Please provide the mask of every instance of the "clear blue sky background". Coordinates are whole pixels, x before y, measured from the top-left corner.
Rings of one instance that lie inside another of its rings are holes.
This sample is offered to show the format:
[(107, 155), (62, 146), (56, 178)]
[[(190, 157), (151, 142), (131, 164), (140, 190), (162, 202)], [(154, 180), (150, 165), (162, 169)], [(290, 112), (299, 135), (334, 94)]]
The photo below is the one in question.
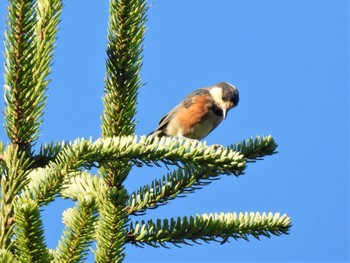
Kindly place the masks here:
[[(126, 262), (183, 261), (203, 262), (236, 261), (349, 261), (349, 26), (349, 3), (345, 0), (190, 0), (162, 1), (154, 0), (148, 14), (148, 29), (145, 40), (144, 63), (141, 81), (146, 84), (139, 92), (137, 135), (146, 134), (156, 127), (158, 120), (192, 90), (221, 81), (231, 82), (238, 87), (241, 97), (239, 106), (228, 114), (228, 118), (206, 139), (209, 144), (230, 144), (253, 136), (272, 134), (279, 145), (279, 153), (249, 166), (245, 175), (238, 178), (224, 176), (204, 189), (148, 213), (144, 218), (160, 218), (213, 212), (268, 211), (286, 213), (291, 217), (293, 225), (290, 235), (268, 239), (232, 242), (221, 245), (216, 243), (165, 249), (126, 247)], [(47, 106), (40, 142), (70, 140), (81, 137), (97, 139), (100, 135), (104, 71), (108, 8), (108, 1), (92, 0), (75, 0), (65, 2)], [(58, 200), (45, 209), (43, 216), (48, 246), (55, 248), (62, 229), (60, 214), (73, 203)], [(129, 189), (133, 190), (163, 174), (165, 170), (154, 169), (135, 169), (126, 182)], [(0, 29), (4, 29), (6, 0), (0, 2)], [(7, 140), (3, 130), (0, 131), (1, 140)], [(5, 63), (1, 56), (0, 64)]]

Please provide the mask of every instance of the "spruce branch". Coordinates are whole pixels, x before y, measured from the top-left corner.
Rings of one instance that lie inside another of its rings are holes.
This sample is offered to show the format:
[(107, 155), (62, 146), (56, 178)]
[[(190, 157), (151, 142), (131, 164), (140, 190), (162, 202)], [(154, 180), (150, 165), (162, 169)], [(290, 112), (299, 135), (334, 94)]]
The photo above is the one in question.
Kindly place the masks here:
[[(102, 137), (133, 135), (135, 130), (135, 122), (134, 118), (136, 111), (138, 90), (140, 87), (140, 73), (142, 62), (142, 52), (143, 48), (142, 43), (145, 31), (146, 11), (146, 1), (142, 0), (111, 0), (109, 8), (109, 20), (107, 49), (106, 72), (104, 94), (104, 111), (102, 117)], [(120, 188), (122, 183), (130, 172), (132, 164), (124, 160), (124, 161), (115, 162), (101, 167), (100, 172), (109, 186), (116, 186)]]
[(92, 242), (94, 235), (94, 225), (97, 219), (97, 211), (94, 199), (90, 196), (86, 195), (85, 197), (79, 200), (74, 208), (71, 208), (65, 211), (63, 215), (63, 221), (65, 225), (65, 229), (57, 248), (56, 253), (54, 253), (54, 258), (53, 262), (80, 262), (86, 259), (89, 246)]
[(35, 162), (33, 168), (45, 167), (50, 161), (54, 161), (54, 160), (61, 150), (66, 146), (66, 142), (52, 142), (48, 143), (44, 143), (40, 146), (39, 153), (33, 156), (32, 158), (33, 158)]
[(267, 136), (257, 136), (254, 138), (250, 138), (247, 140), (242, 141), (236, 144), (230, 145), (227, 147), (231, 150), (237, 151), (243, 154), (245, 158), (246, 158), (248, 162), (256, 162), (254, 161), (263, 159), (263, 157), (277, 153), (276, 149), (278, 145), (277, 145), (275, 141), (271, 135)]
[(217, 149), (213, 146), (208, 146), (201, 142), (186, 140), (180, 140), (176, 138), (158, 138), (150, 140), (143, 136), (138, 140), (136, 136), (129, 136), (125, 137), (116, 137), (104, 139), (100, 139), (94, 142), (81, 139), (68, 144), (63, 148), (53, 161), (49, 163), (38, 180), (35, 184), (30, 184), (31, 189), (27, 188), (25, 192), (34, 193), (33, 198), (45, 203), (50, 202), (61, 188), (63, 181), (68, 179), (83, 169), (89, 169), (110, 163), (111, 162), (128, 160), (138, 166), (160, 164), (158, 163), (179, 165), (182, 163), (187, 164), (192, 163), (198, 166), (202, 165), (214, 168), (221, 174), (241, 174), (245, 168), (245, 161), (243, 157), (239, 152), (231, 151), (224, 149)]
[[(152, 209), (165, 204), (169, 201), (177, 197), (183, 197), (209, 184), (214, 180), (218, 180), (221, 173), (202, 164), (198, 166), (187, 164), (182, 167), (168, 173), (160, 179), (153, 180), (150, 184), (140, 187), (140, 189), (131, 193), (128, 201), (126, 207), (128, 214), (135, 214), (139, 215), (144, 213), (148, 209)], [(232, 150), (237, 149), (250, 161), (254, 158), (259, 161), (265, 156), (276, 153), (276, 149), (277, 145), (271, 136), (261, 137), (257, 136), (255, 139), (251, 138), (227, 147)], [(100, 187), (104, 187), (101, 179), (97, 176), (92, 177), (87, 173), (73, 177), (64, 188), (63, 195), (76, 199), (81, 195), (96, 193)]]
[(5, 263), (11, 263), (16, 262), (16, 261), (11, 251), (10, 251), (6, 249), (1, 249), (0, 247), (0, 262)]
[[(75, 176), (81, 172), (61, 170), (61, 172), (57, 171), (50, 170), (50, 168), (38, 168), (31, 171), (29, 175), (30, 180), (29, 182), (20, 194), (20, 196), (35, 200), (41, 205), (39, 206), (44, 206), (48, 204), (54, 200), (59, 194), (61, 189), (63, 184), (64, 186), (66, 181)], [(62, 178), (58, 177), (62, 175)]]
[(107, 189), (107, 186), (104, 180), (100, 176), (96, 175), (94, 176), (88, 172), (85, 171), (74, 176), (65, 181), (62, 188), (61, 195), (64, 198), (69, 198), (73, 200), (77, 200), (87, 195), (96, 199), (101, 189)]
[(8, 8), (7, 27), (5, 34), (5, 100), (6, 104), (4, 113), (5, 119), (5, 129), (12, 143), (19, 146), (23, 150), (29, 151), (32, 144), (36, 141), (39, 136), (39, 128), (42, 121), (41, 119), (46, 100), (45, 93), (48, 82), (47, 77), (50, 72), (50, 69), (59, 18), (61, 12), (62, 4), (60, 0), (39, 0), (35, 1), (15, 0), (11, 0)]
[(104, 105), (104, 112), (102, 118), (102, 137), (108, 137), (134, 134), (135, 126), (135, 122), (134, 117), (136, 113), (137, 97), (137, 92), (141, 85), (139, 71), (140, 73), (142, 62), (142, 52), (143, 48), (142, 43), (145, 31), (146, 13), (147, 9), (145, 0), (114, 0), (110, 2), (107, 52), (106, 69)]
[(281, 216), (279, 213), (247, 213), (224, 213), (206, 214), (187, 217), (180, 217), (161, 220), (159, 219), (155, 222), (152, 220), (130, 223), (128, 235), (128, 242), (140, 246), (148, 245), (157, 247), (159, 245), (167, 247), (169, 243), (177, 246), (181, 244), (191, 245), (191, 242), (196, 243), (201, 240), (205, 242), (214, 241), (225, 243), (231, 238), (237, 239), (242, 238), (246, 240), (251, 236), (258, 239), (262, 236), (269, 237), (272, 235), (277, 235), (288, 234), (291, 225), (290, 218), (285, 214)]
[(200, 166), (186, 165), (182, 168), (178, 168), (172, 172), (167, 173), (163, 178), (152, 181), (150, 185), (146, 185), (142, 187), (137, 191), (135, 191), (131, 194), (127, 204), (127, 208), (128, 214), (141, 215), (148, 209), (152, 209), (165, 204), (169, 201), (178, 197), (183, 197), (211, 183), (211, 181), (219, 179), (220, 172), (211, 169), (202, 165)]
[(42, 222), (40, 218), (40, 213), (38, 204), (34, 200), (22, 199), (18, 198), (14, 209), (15, 215), (15, 220), (16, 224), (15, 233), (16, 233), (14, 242), (15, 244), (15, 254), (18, 262), (28, 263), (29, 262), (50, 262), (50, 256), (46, 248), (46, 245), (44, 239), (44, 234)]
[[(202, 164), (198, 167), (187, 163), (183, 168), (179, 168), (167, 174), (161, 179), (157, 179), (151, 182), (151, 184), (143, 186), (137, 191), (132, 192), (127, 205), (128, 213), (131, 214), (140, 214), (144, 213), (146, 209), (158, 207), (179, 196), (184, 196), (191, 193), (220, 178), (220, 171)], [(239, 151), (249, 161), (261, 160), (265, 156), (275, 154), (277, 145), (271, 136), (263, 137), (257, 136), (255, 139), (251, 138), (249, 140), (245, 140), (233, 145), (228, 146), (227, 149), (223, 148), (219, 148), (219, 149)], [(232, 173), (237, 176), (241, 173)]]
[[(134, 118), (136, 111), (138, 90), (141, 86), (140, 81), (140, 73), (142, 62), (142, 52), (143, 48), (142, 43), (145, 31), (146, 11), (146, 0), (111, 0), (109, 8), (109, 19), (107, 49), (106, 72), (104, 94), (104, 111), (102, 117), (102, 138), (117, 136), (133, 135), (135, 130), (135, 122)], [(119, 238), (125, 232), (124, 228), (127, 221), (127, 216), (123, 210), (119, 211), (114, 211), (119, 208), (123, 209), (125, 205), (127, 196), (118, 194), (118, 201), (106, 197), (104, 206), (110, 207), (112, 211), (117, 212), (113, 215), (107, 215), (111, 212), (105, 212), (101, 210), (105, 216), (110, 216), (109, 222), (115, 229), (109, 229), (115, 232), (105, 244), (103, 238), (98, 238), (96, 256), (97, 262), (120, 262), (125, 257), (121, 252), (125, 243), (124, 240)], [(115, 161), (100, 165), (100, 173), (110, 190), (116, 192), (124, 192), (122, 184), (131, 170), (133, 164), (127, 159), (115, 159)], [(100, 230), (104, 232), (107, 226), (105, 220), (101, 218)]]
[(17, 193), (29, 182), (27, 177), (32, 166), (33, 162), (26, 154), (25, 152), (19, 150), (19, 148), (12, 145), (8, 145), (4, 153), (4, 159), (5, 169), (2, 180), (6, 186), (2, 191), (4, 191), (2, 196), (7, 197), (12, 200)]
[(33, 125), (29, 125), (24, 122), (31, 120), (28, 115), (29, 101), (25, 100), (24, 93), (28, 93), (33, 87), (32, 81), (32, 63), (35, 45), (34, 40), (35, 16), (33, 11), (35, 1), (13, 0), (8, 7), (7, 26), (5, 33), (5, 101), (7, 105), (4, 112), (5, 116), (5, 127), (7, 134), (13, 143), (20, 145), (25, 147), (32, 139)]
[(120, 190), (115, 187), (111, 187), (104, 191), (101, 189), (98, 200), (97, 198), (99, 215), (100, 215), (97, 225), (96, 236), (97, 248), (95, 252), (95, 262), (99, 263), (106, 262), (120, 262), (125, 258), (125, 253), (123, 253), (126, 236), (126, 230), (127, 219), (123, 210), (124, 206), (123, 202), (126, 200), (127, 196), (126, 190), (122, 189)]
[(1, 201), (0, 210), (0, 248), (7, 248), (10, 244), (10, 240), (13, 234), (14, 221), (13, 210), (14, 201), (17, 195), (29, 182), (28, 175), (33, 162), (27, 155), (24, 151), (20, 151), (19, 147), (16, 147), (12, 145), (8, 145), (3, 154), (3, 161), (2, 166), (3, 172), (1, 175), (1, 186), (0, 203)]
[[(137, 166), (159, 164), (160, 162), (166, 164), (180, 165), (180, 163), (192, 163), (200, 165), (205, 165), (217, 168), (220, 173), (227, 174), (241, 174), (245, 168), (245, 161), (242, 155), (238, 152), (222, 148), (217, 148), (214, 146), (208, 146), (204, 143), (191, 140), (184, 140), (172, 137), (168, 137), (148, 139), (147, 137), (143, 136), (138, 140), (136, 136), (129, 136), (125, 137), (116, 137), (98, 140), (91, 144), (86, 141), (80, 141), (86, 144), (88, 148), (99, 150), (100, 154), (100, 158), (95, 157), (94, 163), (82, 163), (87, 167), (96, 165), (96, 162), (101, 164), (113, 160), (117, 160), (128, 159)], [(71, 146), (71, 150), (79, 148), (79, 142)]]

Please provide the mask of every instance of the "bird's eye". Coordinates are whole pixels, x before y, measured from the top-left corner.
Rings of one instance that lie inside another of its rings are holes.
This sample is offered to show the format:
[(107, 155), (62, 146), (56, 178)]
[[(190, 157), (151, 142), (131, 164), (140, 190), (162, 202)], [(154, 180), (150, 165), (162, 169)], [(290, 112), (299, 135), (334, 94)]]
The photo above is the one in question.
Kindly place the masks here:
[(228, 100), (228, 96), (227, 95), (223, 95), (222, 98), (223, 101), (227, 101)]

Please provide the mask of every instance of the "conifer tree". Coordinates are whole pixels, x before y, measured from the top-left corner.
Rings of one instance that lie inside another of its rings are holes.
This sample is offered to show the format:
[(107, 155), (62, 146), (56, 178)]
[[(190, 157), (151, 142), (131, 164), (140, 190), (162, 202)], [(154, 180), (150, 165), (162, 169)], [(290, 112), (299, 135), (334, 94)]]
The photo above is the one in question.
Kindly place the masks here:
[[(0, 210), (0, 262), (80, 262), (85, 259), (92, 243), (96, 241), (95, 262), (122, 262), (125, 256), (123, 250), (127, 244), (138, 246), (179, 246), (191, 243), (218, 241), (224, 243), (231, 238), (236, 239), (287, 234), (291, 226), (290, 218), (284, 214), (266, 212), (260, 213), (215, 213), (145, 221), (141, 217), (151, 208), (167, 205), (169, 200), (194, 193), (222, 176), (239, 176), (243, 174), (247, 165), (275, 153), (277, 145), (271, 136), (259, 136), (223, 147), (211, 146), (206, 143), (167, 137), (153, 138), (135, 135), (135, 118), (138, 90), (141, 86), (140, 74), (147, 8), (146, 0), (110, 0), (106, 68), (101, 138), (95, 141), (82, 139), (66, 142), (48, 142), (40, 145), (40, 150), (34, 150), (34, 145), (38, 142), (46, 100), (46, 96), (60, 17), (63, 6), (62, 0), (9, 0), (5, 34), (5, 77), (4, 93), (5, 99), (4, 120), (7, 139), (0, 143), (0, 167), (1, 179)], [(62, 216), (65, 227), (56, 249), (47, 249), (41, 214), (42, 209), (54, 201), (56, 197), (68, 198), (75, 201), (75, 206), (65, 211)], [(125, 188), (124, 182), (134, 166), (167, 166), (170, 172), (136, 190)], [(98, 168), (98, 175), (92, 175), (91, 168)], [(139, 216), (140, 220), (131, 223), (130, 218)]]

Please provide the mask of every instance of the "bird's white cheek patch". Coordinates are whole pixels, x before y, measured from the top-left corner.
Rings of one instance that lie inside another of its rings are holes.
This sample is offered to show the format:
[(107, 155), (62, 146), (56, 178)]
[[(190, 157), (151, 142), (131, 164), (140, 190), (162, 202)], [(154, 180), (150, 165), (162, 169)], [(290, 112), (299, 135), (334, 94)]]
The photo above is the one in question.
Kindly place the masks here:
[(209, 90), (209, 91), (213, 98), (216, 103), (218, 103), (222, 102), (222, 89), (218, 87), (215, 87)]

